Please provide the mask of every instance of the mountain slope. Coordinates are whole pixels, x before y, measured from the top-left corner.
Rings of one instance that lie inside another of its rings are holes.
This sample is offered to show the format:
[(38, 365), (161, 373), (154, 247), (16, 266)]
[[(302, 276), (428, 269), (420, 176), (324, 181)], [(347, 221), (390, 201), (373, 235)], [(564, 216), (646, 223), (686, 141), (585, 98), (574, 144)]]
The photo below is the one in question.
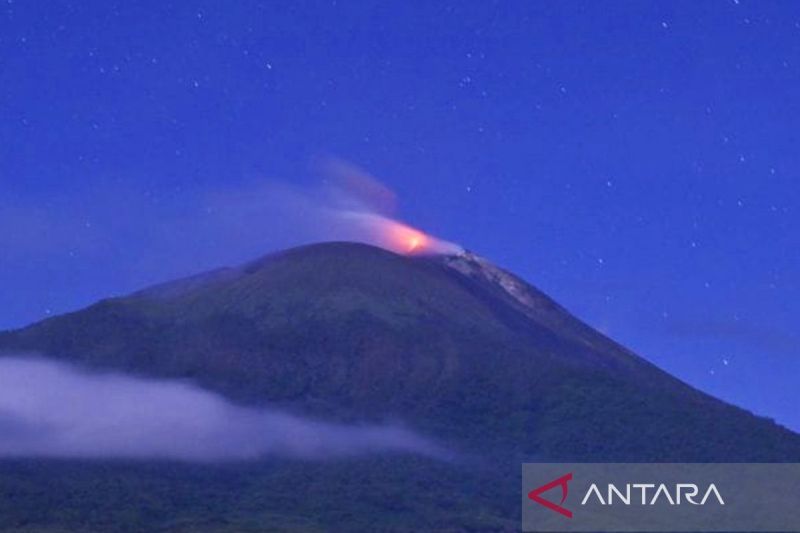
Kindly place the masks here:
[(154, 376), (188, 378), (244, 403), (288, 406), (301, 412), (345, 420), (400, 418), (473, 451), (497, 447), (528, 455), (613, 459), (708, 460), (800, 457), (798, 436), (692, 389), (583, 324), (535, 288), (474, 255), (406, 257), (362, 244), (330, 243), (299, 248), (274, 254), (248, 264), (150, 288), (127, 297), (105, 300), (79, 312), (56, 317), (0, 337), (0, 349), (37, 352), (94, 366)]
[[(470, 253), (455, 256), (407, 257), (362, 244), (328, 243), (289, 250), (243, 265), (161, 285), (0, 335), (0, 353), (34, 352), (91, 366), (149, 376), (186, 378), (246, 405), (267, 404), (330, 420), (353, 421), (400, 420), (442, 442), (463, 456), (465, 461), (447, 465), (412, 457), (353, 460), (338, 466), (268, 461), (259, 467), (152, 467), (95, 463), (75, 471), (59, 462), (51, 468), (70, 471), (57, 497), (30, 479), (43, 479), (53, 463), (18, 463), (0, 472), (0, 492), (13, 490), (18, 498), (8, 511), (12, 525), (31, 518), (19, 509), (54, 499), (63, 506), (78, 505), (86, 487), (118, 484), (100, 499), (111, 517), (122, 512), (113, 503), (146, 489), (159, 493), (176, 486), (176, 500), (141, 503), (147, 511), (129, 520), (141, 527), (163, 527), (167, 516), (185, 521), (187, 529), (264, 528), (267, 523), (313, 530), (339, 515), (344, 529), (409, 528), (513, 529), (516, 523), (519, 464), (522, 460), (645, 461), (800, 461), (800, 435), (691, 388), (587, 326), (528, 283)], [(93, 520), (92, 510), (69, 515), (101, 530), (111, 528)], [(232, 487), (241, 492), (242, 502), (220, 496)], [(309, 488), (302, 480), (316, 480), (327, 489)], [(301, 497), (301, 486), (315, 494), (311, 501)], [(210, 479), (201, 489), (191, 479)], [(203, 509), (219, 508), (210, 519)]]

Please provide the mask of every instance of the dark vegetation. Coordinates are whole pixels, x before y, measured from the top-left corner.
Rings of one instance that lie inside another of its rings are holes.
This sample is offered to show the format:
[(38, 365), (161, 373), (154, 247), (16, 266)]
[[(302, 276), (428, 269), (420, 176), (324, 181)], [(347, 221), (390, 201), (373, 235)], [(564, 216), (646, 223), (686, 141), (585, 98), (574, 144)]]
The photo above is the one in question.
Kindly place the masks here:
[(464, 460), (446, 464), (412, 457), (389, 456), (317, 463), (266, 460), (257, 464), (203, 465), (148, 463), (45, 461), (0, 461), (0, 529), (40, 531), (79, 530), (264, 531), (501, 530), (518, 528), (519, 463), (529, 460), (635, 461), (800, 461), (800, 436), (685, 385), (578, 321), (534, 288), (527, 285), (528, 309), (488, 279), (455, 271), (441, 258), (408, 258), (363, 245), (334, 243), (291, 250), (246, 265), (156, 287), (124, 298), (116, 298), (0, 336), (0, 351), (40, 353), (98, 368), (158, 377), (187, 378), (245, 405), (268, 404), (327, 419), (347, 421), (398, 419), (460, 451)]

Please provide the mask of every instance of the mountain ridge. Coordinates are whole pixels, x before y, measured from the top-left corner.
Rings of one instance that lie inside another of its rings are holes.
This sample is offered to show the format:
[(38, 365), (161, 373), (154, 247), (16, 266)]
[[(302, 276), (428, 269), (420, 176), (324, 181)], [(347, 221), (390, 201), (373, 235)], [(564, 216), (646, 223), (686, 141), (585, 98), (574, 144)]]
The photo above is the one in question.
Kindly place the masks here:
[[(658, 404), (677, 405), (685, 426), (710, 424), (709, 413), (720, 413), (715, 425), (726, 426), (725, 416), (743, 417), (751, 431), (788, 435), (776, 440), (800, 441), (793, 433), (691, 387), (588, 326), (524, 280), (471, 253), (447, 256), (404, 256), (364, 244), (338, 242), (309, 245), (274, 253), (244, 264), (153, 286), (123, 297), (103, 300), (82, 310), (52, 318), (0, 336), (0, 349), (37, 352), (95, 367), (161, 377), (189, 378), (245, 404), (273, 403), (313, 414), (351, 420), (391, 417), (423, 421), (424, 428), (479, 448), (496, 446), (528, 453), (565, 451), (563, 444), (541, 446), (542, 425), (558, 430), (574, 423), (570, 411), (560, 421), (552, 416), (566, 406), (578, 409), (574, 416), (586, 423), (614, 412), (617, 418), (630, 416), (626, 409), (662, 419)], [(493, 443), (476, 429), (482, 422), (502, 426)], [(631, 458), (632, 450), (610, 456), (619, 459)], [(612, 438), (612, 449), (623, 445), (623, 438)], [(572, 452), (587, 454), (585, 441)]]
[(245, 463), (198, 465), (153, 461), (104, 461), (0, 460), (0, 492), (15, 496), (0, 502), (0, 530), (64, 528), (85, 531), (183, 530), (192, 531), (326, 531), (332, 527), (349, 531), (517, 531), (521, 462), (800, 462), (800, 435), (691, 387), (586, 325), (529, 283), (469, 252), (456, 256), (403, 256), (359, 243), (324, 243), (272, 254), (247, 263), (151, 287), (0, 335), (0, 354), (35, 353), (94, 370), (190, 381), (243, 406), (270, 406), (324, 421), (354, 423), (398, 421), (443, 445), (461, 459), (447, 463), (415, 455), (362, 457), (339, 461), (305, 462), (271, 458)]

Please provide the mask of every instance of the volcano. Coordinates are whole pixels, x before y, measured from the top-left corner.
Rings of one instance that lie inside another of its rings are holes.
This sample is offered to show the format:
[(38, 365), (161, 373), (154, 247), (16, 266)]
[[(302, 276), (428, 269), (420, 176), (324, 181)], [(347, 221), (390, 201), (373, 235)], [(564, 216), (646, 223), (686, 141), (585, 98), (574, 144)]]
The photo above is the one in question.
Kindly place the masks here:
[(234, 268), (225, 268), (98, 302), (88, 308), (0, 334), (0, 353), (30, 352), (90, 367), (149, 377), (187, 379), (244, 406), (274, 406), (333, 422), (379, 422), (397, 419), (443, 443), (460, 458), (449, 462), (415, 456), (384, 456), (317, 462), (266, 459), (250, 464), (197, 465), (159, 462), (0, 460), (0, 528), (60, 526), (85, 530), (143, 529), (208, 530), (518, 530), (519, 468), (523, 461), (791, 462), (800, 460), (800, 435), (692, 388), (583, 323), (532, 285), (469, 251), (445, 255), (402, 255), (367, 245), (341, 242), (312, 245), (276, 253)]

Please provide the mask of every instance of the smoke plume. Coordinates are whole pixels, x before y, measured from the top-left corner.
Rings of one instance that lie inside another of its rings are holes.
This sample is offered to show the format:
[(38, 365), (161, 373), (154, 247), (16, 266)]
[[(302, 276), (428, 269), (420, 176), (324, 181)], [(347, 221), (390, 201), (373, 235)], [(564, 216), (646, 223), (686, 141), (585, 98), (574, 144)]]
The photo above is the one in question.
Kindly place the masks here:
[(329, 158), (317, 162), (319, 179), (282, 180), (260, 175), (227, 180), (225, 186), (197, 184), (156, 191), (110, 180), (94, 188), (77, 187), (57, 192), (44, 206), (38, 198), (19, 197), (0, 187), (0, 278), (5, 282), (0, 288), (0, 328), (20, 327), (47, 314), (54, 314), (86, 305), (103, 297), (128, 293), (145, 286), (220, 267), (240, 264), (277, 250), (323, 241), (360, 241), (404, 254), (459, 253), (461, 248), (398, 221), (395, 193), (365, 171), (341, 160)]

